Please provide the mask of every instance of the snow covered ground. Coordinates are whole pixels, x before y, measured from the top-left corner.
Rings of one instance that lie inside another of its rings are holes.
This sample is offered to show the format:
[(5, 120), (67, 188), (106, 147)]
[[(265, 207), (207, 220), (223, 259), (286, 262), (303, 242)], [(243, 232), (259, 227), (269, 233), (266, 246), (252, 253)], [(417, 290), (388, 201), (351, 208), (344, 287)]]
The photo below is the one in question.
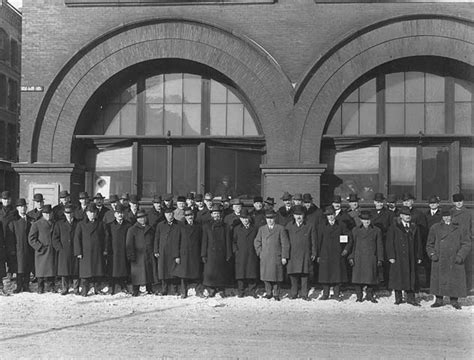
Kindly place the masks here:
[[(417, 308), (407, 304), (395, 305), (393, 296), (388, 292), (379, 292), (378, 304), (355, 302), (355, 295), (345, 291), (343, 303), (332, 300), (319, 301), (320, 289), (312, 289), (310, 302), (289, 299), (285, 289), (281, 301), (230, 296), (207, 299), (194, 296), (194, 289), (190, 289), (188, 299), (181, 299), (176, 296), (158, 296), (141, 294), (137, 299), (123, 293), (113, 295), (97, 295), (86, 297), (71, 295), (25, 293), (0, 297), (0, 359), (33, 358), (324, 358), (414, 359), (473, 359), (473, 321), (474, 295), (461, 300), (462, 310), (456, 310), (449, 305), (436, 309), (429, 308), (434, 299), (430, 294), (420, 293), (418, 299), (422, 306)], [(227, 293), (233, 296), (231, 288)], [(263, 288), (258, 291), (263, 296)]]

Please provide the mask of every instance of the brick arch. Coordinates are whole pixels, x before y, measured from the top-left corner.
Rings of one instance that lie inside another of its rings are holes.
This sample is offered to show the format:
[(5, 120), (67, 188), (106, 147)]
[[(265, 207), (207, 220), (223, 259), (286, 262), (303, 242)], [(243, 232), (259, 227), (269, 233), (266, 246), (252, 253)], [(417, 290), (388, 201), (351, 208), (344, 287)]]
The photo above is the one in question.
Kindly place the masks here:
[(442, 57), (457, 60), (474, 66), (474, 23), (466, 20), (434, 16), (424, 16), (418, 18), (414, 17), (393, 19), (370, 27), (348, 38), (332, 49), (309, 69), (296, 92), (295, 101), (294, 118), (300, 120), (298, 129), (301, 135), (301, 141), (299, 145), (299, 161), (303, 163), (319, 163), (322, 135), (331, 110), (344, 91), (356, 80), (371, 70), (390, 61), (415, 56), (427, 56)]
[(250, 40), (215, 26), (194, 21), (171, 19), (160, 19), (131, 24), (115, 30), (97, 39), (76, 54), (58, 74), (46, 94), (35, 122), (31, 151), (31, 162), (66, 163), (71, 162), (71, 152), (74, 130), (82, 110), (94, 92), (110, 78), (125, 69), (141, 62), (158, 59), (174, 58), (194, 61), (215, 69), (233, 81), (249, 100), (259, 120), (260, 125), (268, 139), (267, 144), (267, 156), (278, 158), (278, 138), (284, 136), (278, 134), (272, 124), (277, 118), (282, 124), (293, 102), (293, 89), (289, 80), (271, 56)]

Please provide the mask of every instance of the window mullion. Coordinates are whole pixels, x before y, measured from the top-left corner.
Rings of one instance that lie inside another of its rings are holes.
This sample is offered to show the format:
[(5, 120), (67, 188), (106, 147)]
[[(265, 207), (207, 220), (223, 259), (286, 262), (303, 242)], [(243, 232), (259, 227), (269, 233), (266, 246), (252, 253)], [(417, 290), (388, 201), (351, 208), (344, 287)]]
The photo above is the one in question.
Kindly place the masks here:
[(446, 76), (445, 85), (445, 126), (446, 134), (454, 134), (454, 124), (455, 118), (454, 114), (455, 110), (454, 101), (454, 80), (451, 76)]
[(423, 149), (422, 145), (417, 145), (416, 148), (416, 171), (415, 184), (415, 188), (416, 194), (414, 194), (416, 198), (419, 201), (423, 200), (422, 199), (422, 153)]
[(201, 105), (202, 103), (201, 110), (201, 135), (210, 135), (210, 97), (211, 99), (210, 92), (210, 79), (206, 77), (202, 77), (201, 96)]
[(376, 77), (376, 134), (385, 134), (385, 75), (381, 75)]
[(458, 193), (461, 189), (460, 163), (461, 159), (460, 152), (460, 141), (454, 141), (450, 144), (449, 161), (449, 199), (454, 193)]
[(389, 160), (388, 141), (384, 141), (380, 144), (379, 157), (379, 191), (387, 194), (389, 193), (388, 178), (389, 180)]
[(139, 181), (139, 174), (138, 176), (139, 171), (138, 166), (139, 162), (139, 158), (138, 143), (136, 140), (132, 145), (132, 169), (131, 180), (132, 184), (130, 184), (131, 192), (135, 194), (139, 194), (142, 190), (140, 185), (143, 182)]
[(172, 193), (173, 189), (172, 188), (172, 172), (173, 150), (173, 146), (169, 144), (168, 146), (167, 144), (167, 172), (168, 176), (167, 177), (167, 191), (168, 193)]

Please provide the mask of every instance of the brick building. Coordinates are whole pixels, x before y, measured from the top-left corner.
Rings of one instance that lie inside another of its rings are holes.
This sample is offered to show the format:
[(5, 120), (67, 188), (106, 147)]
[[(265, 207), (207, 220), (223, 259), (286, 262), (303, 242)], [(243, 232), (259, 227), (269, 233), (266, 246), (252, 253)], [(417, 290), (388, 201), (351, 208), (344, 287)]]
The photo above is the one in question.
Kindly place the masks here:
[(19, 118), (20, 72), (21, 27), (22, 21), (21, 14), (5, 0), (0, 1), (0, 189), (10, 189), (16, 192), (17, 181), (15, 172), (11, 166), (11, 164), (16, 162), (18, 157), (17, 144), (17, 131)]

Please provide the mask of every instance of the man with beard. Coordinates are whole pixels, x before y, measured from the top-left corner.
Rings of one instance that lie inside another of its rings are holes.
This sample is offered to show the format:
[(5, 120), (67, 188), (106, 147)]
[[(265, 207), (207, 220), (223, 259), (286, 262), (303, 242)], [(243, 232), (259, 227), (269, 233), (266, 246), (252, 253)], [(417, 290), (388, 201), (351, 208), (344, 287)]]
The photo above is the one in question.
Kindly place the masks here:
[(203, 224), (203, 234), (201, 252), (201, 257), (204, 264), (203, 279), (203, 283), (207, 288), (210, 297), (215, 296), (216, 292), (221, 291), (223, 296), (225, 296), (225, 287), (232, 283), (232, 267), (230, 262), (232, 255), (232, 246), (230, 230), (227, 224), (223, 222), (221, 217), (222, 213), (222, 207), (218, 204), (214, 204), (211, 209), (212, 221)]
[(376, 193), (373, 200), (374, 206), (371, 210), (370, 214), (371, 220), (371, 225), (378, 227), (381, 231), (382, 241), (382, 250), (384, 255), (382, 265), (382, 271), (381, 276), (385, 287), (388, 283), (389, 269), (389, 265), (385, 250), (386, 244), (386, 235), (389, 227), (393, 221), (393, 214), (384, 206), (385, 196), (381, 193)]

